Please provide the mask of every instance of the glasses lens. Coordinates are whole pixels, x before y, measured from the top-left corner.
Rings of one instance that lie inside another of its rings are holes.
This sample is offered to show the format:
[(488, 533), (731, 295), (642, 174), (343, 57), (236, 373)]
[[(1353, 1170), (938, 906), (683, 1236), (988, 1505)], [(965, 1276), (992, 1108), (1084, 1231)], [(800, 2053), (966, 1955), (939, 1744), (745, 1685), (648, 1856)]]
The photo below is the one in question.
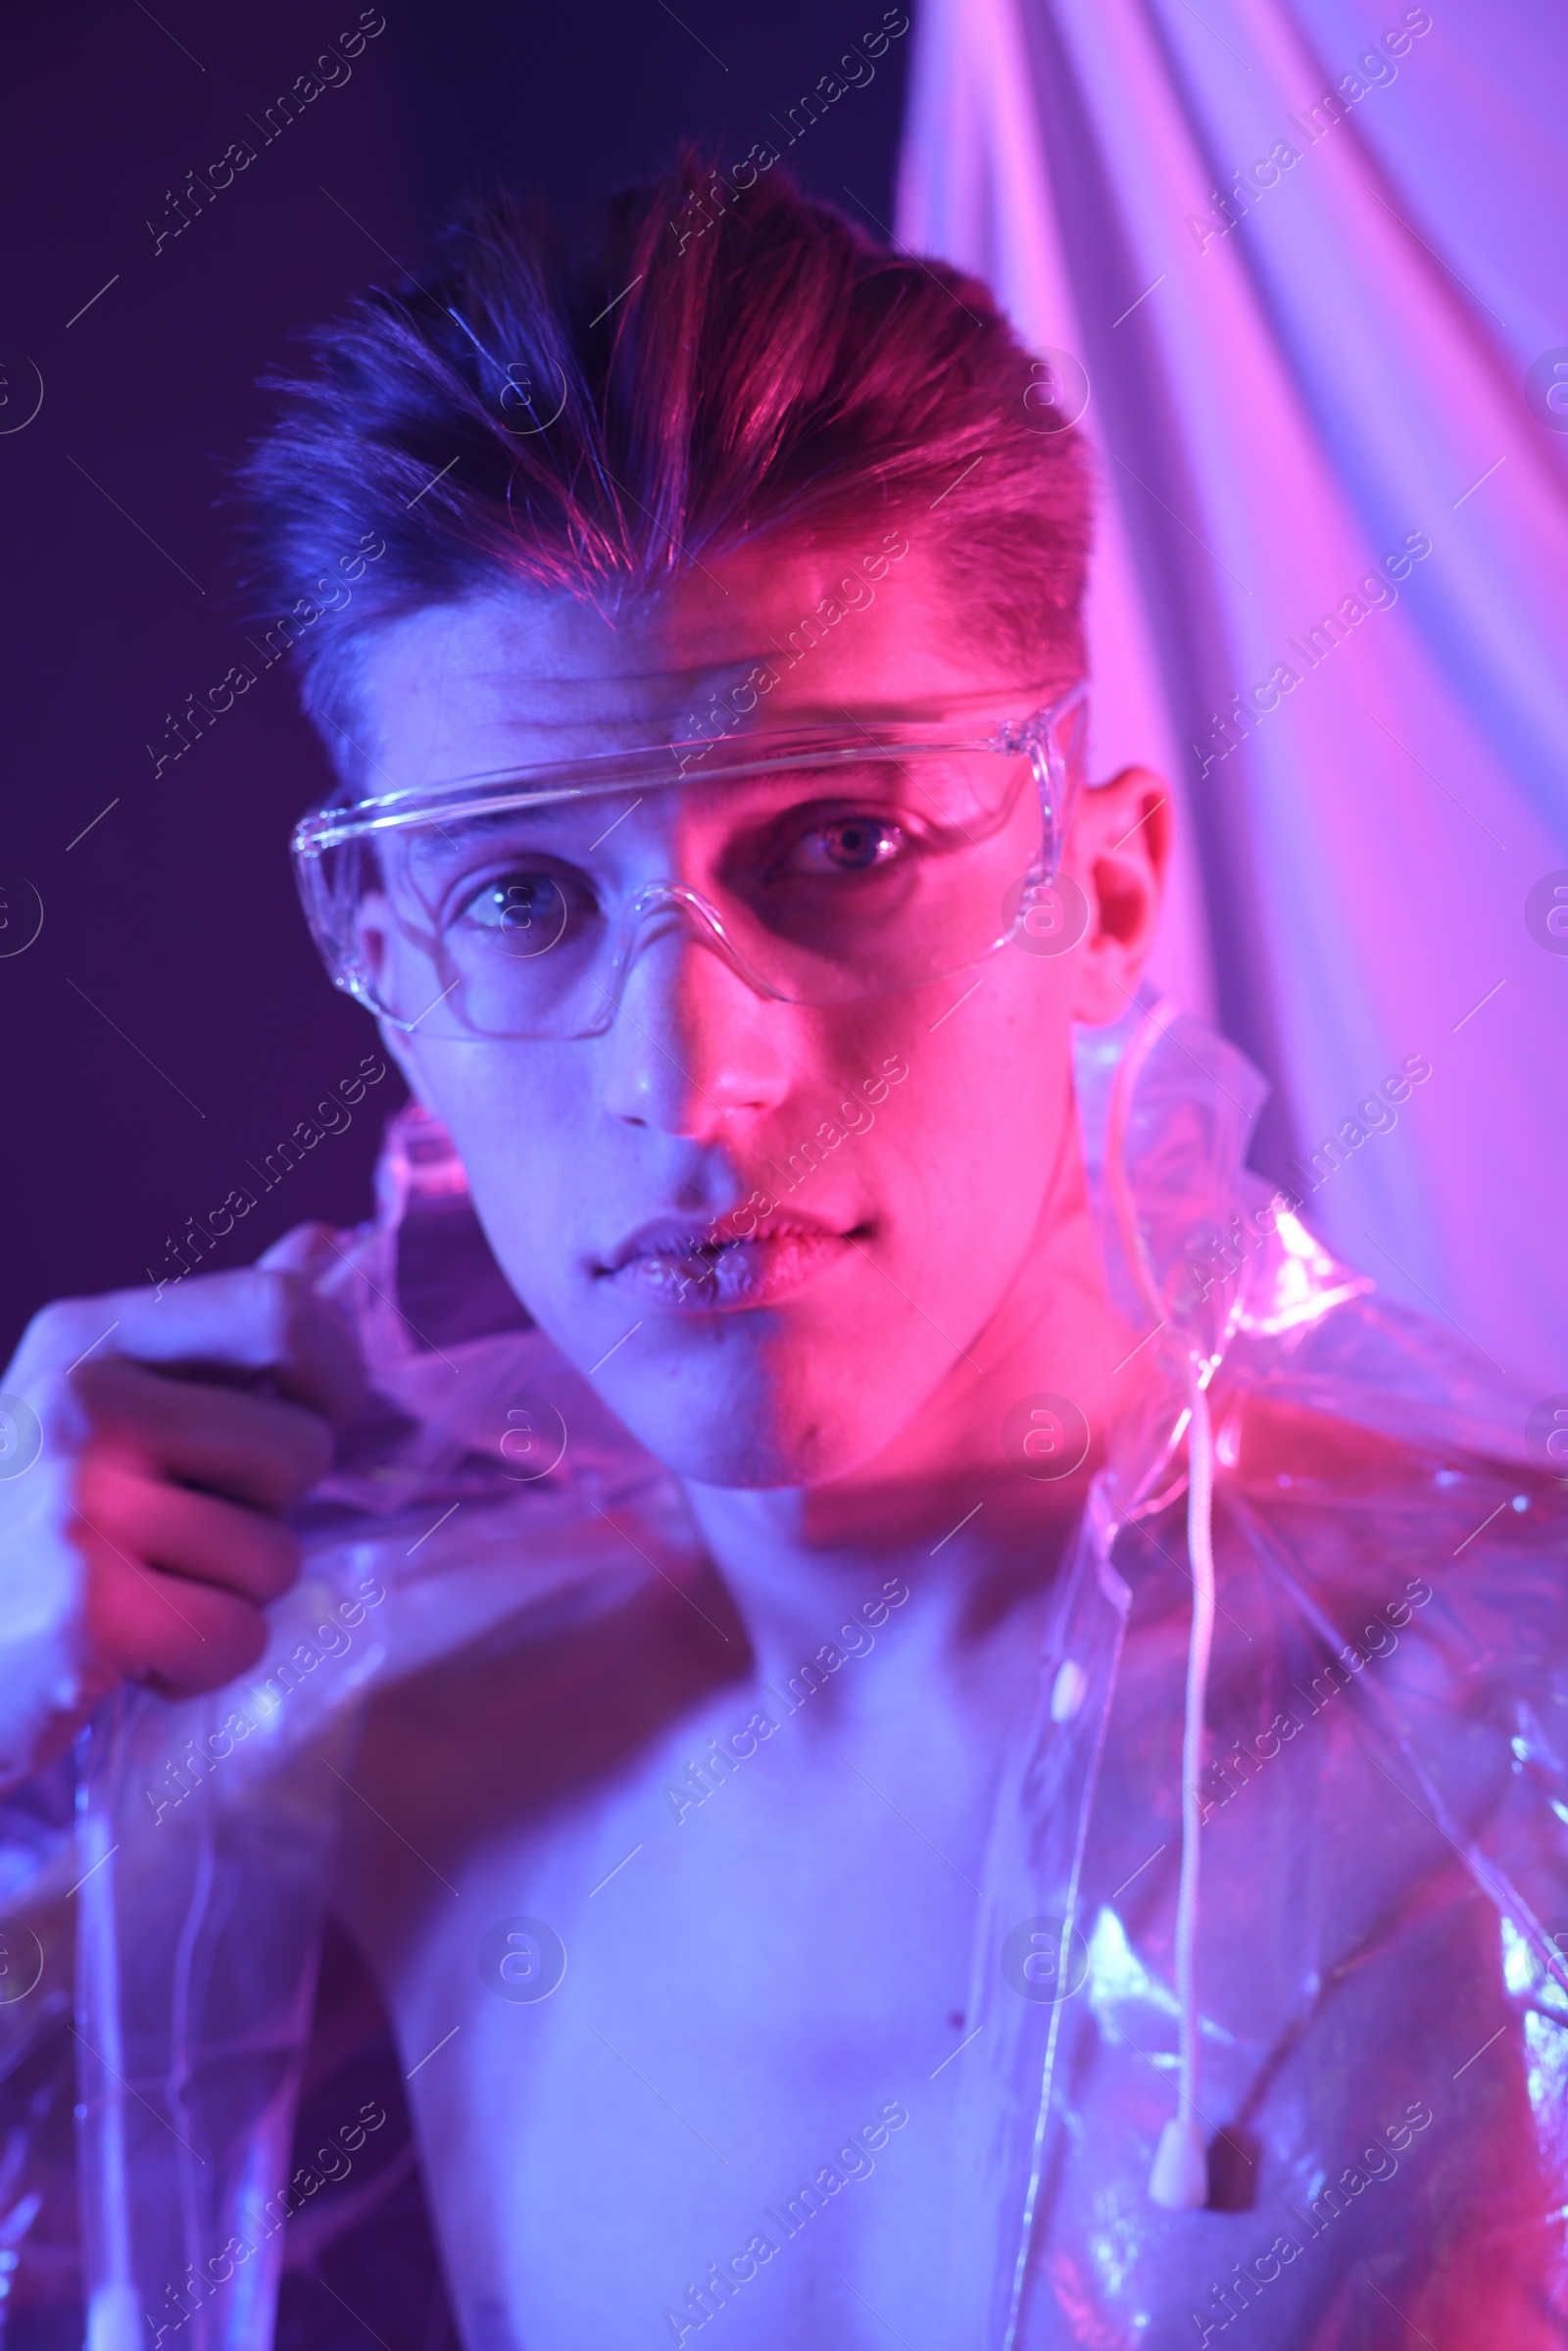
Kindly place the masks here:
[(1021, 752), (913, 750), (772, 773), (513, 808), (420, 820), (343, 840), (301, 859), (311, 919), (337, 976), (400, 1024), (433, 1036), (544, 1039), (588, 1036), (608, 1025), (632, 962), (662, 936), (686, 924), (764, 995), (823, 1005), (906, 990), (979, 960), (1008, 935), (1007, 906), (1039, 864), (1043, 828), (1031, 756)]

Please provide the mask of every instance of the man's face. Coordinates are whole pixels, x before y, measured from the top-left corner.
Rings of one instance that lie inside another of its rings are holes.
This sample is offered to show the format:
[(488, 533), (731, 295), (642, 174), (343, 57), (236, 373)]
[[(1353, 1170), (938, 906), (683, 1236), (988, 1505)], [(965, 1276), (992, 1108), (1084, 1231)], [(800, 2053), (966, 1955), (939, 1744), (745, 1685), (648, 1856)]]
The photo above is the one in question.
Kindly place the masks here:
[[(679, 1474), (715, 1486), (809, 1486), (846, 1474), (878, 1454), (970, 1352), (1024, 1262), (1071, 1133), (1070, 1020), (1084, 993), (1084, 951), (1048, 955), (1008, 947), (973, 966), (890, 995), (823, 1005), (764, 999), (688, 924), (654, 935), (632, 965), (619, 1013), (607, 1035), (538, 1043), (387, 1033), (417, 1093), (451, 1129), (495, 1255), (537, 1321), (645, 1445)], [(765, 665), (777, 680), (742, 727), (960, 719), (980, 738), (1050, 701), (1069, 680), (986, 658), (961, 637), (939, 573), (912, 548), (892, 563), (868, 601), (860, 560), (884, 544), (874, 528), (831, 552), (775, 543), (715, 563), (615, 624), (564, 599), (430, 610), (389, 629), (371, 650), (367, 683), (379, 791), (715, 731), (712, 702)], [(740, 801), (721, 784), (648, 794), (601, 848), (626, 893), (661, 879), (713, 893), (745, 847)], [(1005, 929), (999, 876), (1019, 884), (1040, 839), (1038, 801), (1027, 776), (1001, 835), (968, 863), (985, 905), (962, 909), (966, 936), (990, 941)], [(810, 647), (790, 634), (849, 573), (861, 573), (856, 603)], [(538, 821), (545, 855), (570, 867), (591, 803)], [(410, 1004), (428, 974), (402, 969)], [(413, 951), (383, 935), (374, 950), (395, 958)]]

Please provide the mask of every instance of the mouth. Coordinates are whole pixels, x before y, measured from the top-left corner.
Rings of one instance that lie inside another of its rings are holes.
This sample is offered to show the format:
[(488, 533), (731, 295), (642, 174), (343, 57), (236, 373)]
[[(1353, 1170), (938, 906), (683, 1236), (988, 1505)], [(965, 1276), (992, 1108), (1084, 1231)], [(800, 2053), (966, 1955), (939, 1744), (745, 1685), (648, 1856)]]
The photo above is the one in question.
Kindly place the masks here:
[(716, 1232), (722, 1217), (697, 1224), (662, 1219), (643, 1227), (619, 1247), (608, 1262), (595, 1268), (596, 1277), (641, 1301), (677, 1312), (708, 1314), (771, 1305), (845, 1259), (870, 1236), (867, 1223), (841, 1228), (822, 1220), (780, 1214), (757, 1219), (754, 1232), (729, 1239)]

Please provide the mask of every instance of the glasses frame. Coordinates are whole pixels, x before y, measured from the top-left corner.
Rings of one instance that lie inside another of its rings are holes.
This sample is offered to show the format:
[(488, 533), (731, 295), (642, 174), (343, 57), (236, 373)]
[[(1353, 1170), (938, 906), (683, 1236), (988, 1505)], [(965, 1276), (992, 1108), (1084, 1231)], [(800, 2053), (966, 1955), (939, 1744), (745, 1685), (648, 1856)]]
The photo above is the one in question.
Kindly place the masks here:
[[(1087, 685), (1081, 680), (1022, 719), (1000, 722), (983, 735), (967, 727), (892, 720), (848, 732), (828, 727), (760, 730), (742, 736), (699, 738), (551, 763), (472, 773), (443, 782), (318, 808), (297, 822), (290, 842), (294, 876), (308, 923), (333, 985), (400, 1033), (413, 1034), (434, 1005), (409, 1021), (380, 1004), (369, 976), (345, 935), (341, 909), (323, 868), (327, 852), (387, 834), (523, 808), (626, 793), (640, 786), (650, 792), (790, 772), (827, 773), (872, 760), (954, 751), (1029, 759), (1042, 813), (1042, 848), (1027, 873), (1012, 924), (976, 955), (950, 968), (970, 970), (1013, 942), (1042, 892), (1054, 885), (1084, 770), (1087, 733)], [(592, 1023), (554, 1042), (601, 1036), (613, 1024), (631, 966), (650, 935), (650, 919), (667, 911), (686, 919), (760, 998), (798, 1002), (760, 975), (737, 947), (720, 912), (702, 893), (681, 882), (645, 884), (621, 910), (608, 989)], [(945, 971), (833, 1002), (872, 1001), (952, 975)], [(543, 1042), (508, 1036), (494, 1042)], [(660, 772), (666, 756), (674, 772)]]

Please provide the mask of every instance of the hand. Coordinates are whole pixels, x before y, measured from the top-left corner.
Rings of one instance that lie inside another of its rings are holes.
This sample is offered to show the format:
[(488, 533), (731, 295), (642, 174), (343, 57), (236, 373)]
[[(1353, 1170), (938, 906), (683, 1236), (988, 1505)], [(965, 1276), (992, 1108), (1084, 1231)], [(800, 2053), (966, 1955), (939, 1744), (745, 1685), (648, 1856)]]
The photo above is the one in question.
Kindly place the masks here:
[(249, 1269), (194, 1277), (160, 1297), (145, 1289), (52, 1302), (31, 1321), (0, 1389), (30, 1405), (44, 1432), (40, 1457), (0, 1489), (0, 1787), (43, 1770), (113, 1689), (129, 1680), (173, 1697), (220, 1687), (258, 1660), (267, 1642), (265, 1608), (297, 1579), (301, 1548), (280, 1518), (321, 1478), (332, 1459), (332, 1427), (350, 1420), (364, 1396), (365, 1379), (347, 1318), (310, 1283), (329, 1257), (323, 1227), (299, 1227)]

